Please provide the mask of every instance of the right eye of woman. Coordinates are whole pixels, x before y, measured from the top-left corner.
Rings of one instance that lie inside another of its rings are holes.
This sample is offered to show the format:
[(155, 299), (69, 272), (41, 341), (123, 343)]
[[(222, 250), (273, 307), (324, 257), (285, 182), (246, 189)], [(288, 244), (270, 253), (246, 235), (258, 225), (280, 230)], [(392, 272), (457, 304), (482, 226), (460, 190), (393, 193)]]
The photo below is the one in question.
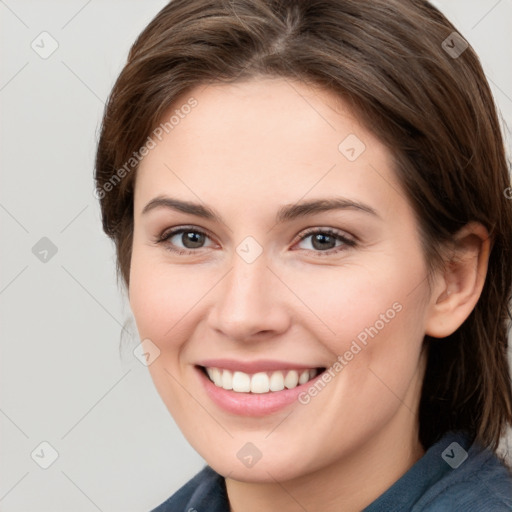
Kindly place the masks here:
[[(191, 226), (189, 227), (184, 226), (166, 231), (156, 239), (156, 243), (163, 244), (167, 250), (182, 255), (192, 254), (205, 247), (203, 245), (206, 239), (210, 240), (210, 237), (202, 230)], [(179, 247), (177, 243), (182, 243), (184, 247)]]

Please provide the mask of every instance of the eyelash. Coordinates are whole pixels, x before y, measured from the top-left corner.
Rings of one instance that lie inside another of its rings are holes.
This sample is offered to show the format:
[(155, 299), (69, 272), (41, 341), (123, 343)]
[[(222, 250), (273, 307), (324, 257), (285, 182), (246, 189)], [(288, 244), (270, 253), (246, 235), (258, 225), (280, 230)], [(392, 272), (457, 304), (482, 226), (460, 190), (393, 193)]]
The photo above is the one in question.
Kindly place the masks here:
[[(357, 242), (353, 239), (345, 236), (336, 230), (329, 228), (322, 229), (318, 228), (310, 228), (300, 236), (296, 243), (299, 243), (312, 235), (321, 234), (327, 235), (332, 237), (336, 240), (340, 241), (344, 244), (341, 246), (323, 251), (319, 251), (306, 249), (300, 249), (312, 252), (319, 257), (331, 255), (342, 251), (357, 245)], [(190, 255), (198, 252), (199, 248), (194, 250), (192, 249), (182, 249), (174, 247), (170, 244), (166, 244), (172, 237), (181, 233), (190, 232), (203, 235), (209, 238), (212, 238), (204, 231), (192, 226), (185, 226), (162, 233), (155, 241), (155, 243), (167, 245), (166, 249), (179, 255)]]

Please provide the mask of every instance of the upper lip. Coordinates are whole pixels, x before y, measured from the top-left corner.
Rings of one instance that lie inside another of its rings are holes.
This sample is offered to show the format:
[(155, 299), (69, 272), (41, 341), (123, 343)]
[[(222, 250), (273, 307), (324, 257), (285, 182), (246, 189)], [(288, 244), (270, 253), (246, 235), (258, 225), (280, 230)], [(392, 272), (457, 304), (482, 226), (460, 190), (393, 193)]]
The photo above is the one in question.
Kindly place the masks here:
[(207, 359), (197, 362), (196, 365), (205, 367), (225, 369), (233, 371), (239, 371), (250, 374), (269, 371), (310, 369), (324, 367), (320, 365), (295, 363), (287, 361), (269, 360), (243, 361), (221, 358), (216, 359)]

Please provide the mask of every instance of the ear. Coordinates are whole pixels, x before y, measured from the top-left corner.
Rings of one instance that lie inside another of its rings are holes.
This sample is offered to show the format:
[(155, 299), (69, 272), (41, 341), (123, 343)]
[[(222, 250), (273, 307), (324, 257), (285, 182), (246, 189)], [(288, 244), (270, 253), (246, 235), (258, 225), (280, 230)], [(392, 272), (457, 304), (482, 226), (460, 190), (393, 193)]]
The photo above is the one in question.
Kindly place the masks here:
[(491, 243), (488, 231), (481, 223), (471, 222), (462, 228), (455, 236), (453, 248), (444, 269), (439, 270), (432, 292), (426, 320), (425, 333), (431, 337), (442, 338), (448, 336), (458, 329), (470, 314), (474, 308), (481, 294), (484, 285), (487, 272)]

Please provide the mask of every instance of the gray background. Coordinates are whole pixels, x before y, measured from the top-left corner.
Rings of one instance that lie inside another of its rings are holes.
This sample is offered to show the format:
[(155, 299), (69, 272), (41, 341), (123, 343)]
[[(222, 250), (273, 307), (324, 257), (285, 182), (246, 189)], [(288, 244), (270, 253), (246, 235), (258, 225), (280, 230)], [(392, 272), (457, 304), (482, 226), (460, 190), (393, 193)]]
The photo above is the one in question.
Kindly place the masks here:
[[(138, 342), (135, 332), (125, 337), (126, 350), (119, 354), (120, 327), (131, 318), (129, 308), (116, 283), (113, 246), (101, 230), (99, 208), (93, 194), (92, 172), (96, 138), (105, 100), (136, 36), (166, 2), (162, 0), (80, 0), (56, 1), (0, 0), (1, 31), (0, 82), (1, 154), (0, 222), (2, 235), (0, 277), (1, 339), (0, 368), (0, 512), (81, 511), (127, 512), (148, 510), (161, 502), (202, 467), (203, 461), (187, 444), (154, 389), (146, 368), (130, 352)], [(512, 0), (439, 0), (434, 3), (444, 11), (480, 55), (505, 121), (512, 126)], [(46, 440), (58, 453), (58, 458), (45, 470), (39, 465), (51, 462), (51, 450), (40, 443)], [(59, 48), (46, 59), (39, 55), (50, 50), (53, 43)], [(39, 36), (45, 30), (51, 36)]]

